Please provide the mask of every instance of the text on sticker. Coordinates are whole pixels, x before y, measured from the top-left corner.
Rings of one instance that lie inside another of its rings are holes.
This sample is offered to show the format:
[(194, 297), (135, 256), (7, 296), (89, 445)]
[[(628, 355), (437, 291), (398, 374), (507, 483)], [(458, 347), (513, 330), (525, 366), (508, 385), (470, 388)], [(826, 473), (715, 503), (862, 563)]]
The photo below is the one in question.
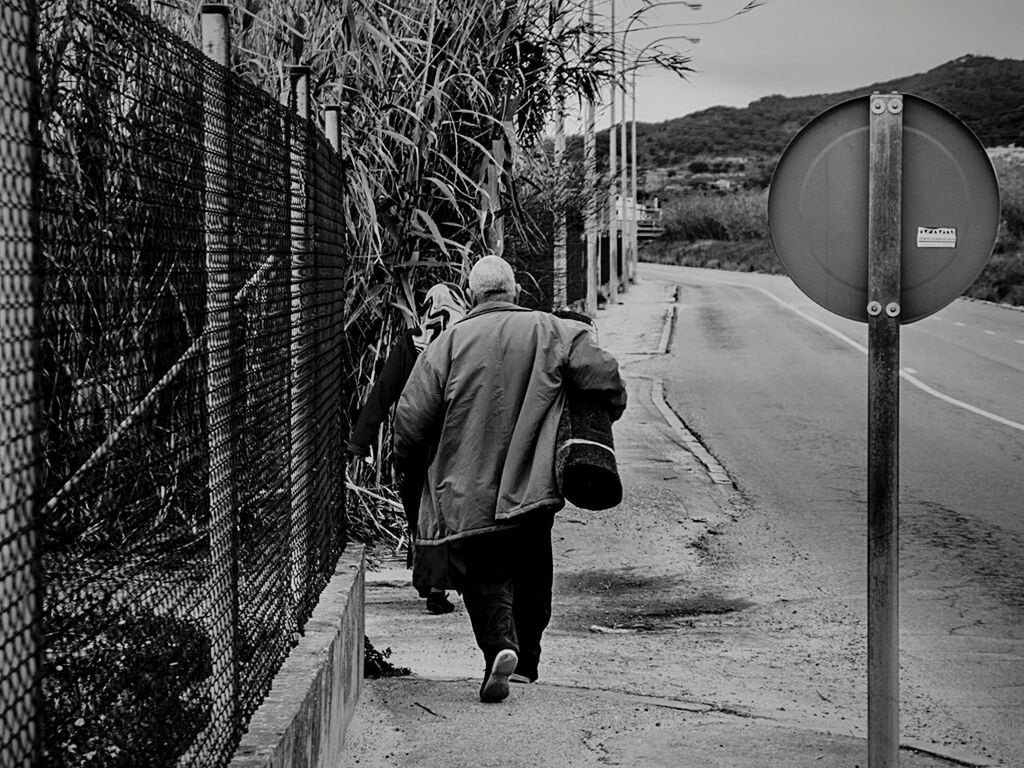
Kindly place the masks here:
[(955, 227), (919, 227), (917, 229), (917, 247), (922, 248), (956, 248), (957, 232)]

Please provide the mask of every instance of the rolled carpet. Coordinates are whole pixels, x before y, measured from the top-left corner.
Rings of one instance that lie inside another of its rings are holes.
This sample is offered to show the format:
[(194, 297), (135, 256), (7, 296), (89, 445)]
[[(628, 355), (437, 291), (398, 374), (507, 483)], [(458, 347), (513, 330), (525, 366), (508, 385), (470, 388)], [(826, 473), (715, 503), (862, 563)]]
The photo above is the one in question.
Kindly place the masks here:
[[(617, 468), (610, 415), (600, 404), (591, 400), (583, 393), (568, 389), (566, 393), (566, 402), (558, 428), (555, 461), (556, 479), (563, 496), (575, 506), (590, 510), (608, 509), (619, 504), (622, 498), (622, 487)], [(561, 318), (592, 324), (588, 316), (564, 310), (554, 313)]]

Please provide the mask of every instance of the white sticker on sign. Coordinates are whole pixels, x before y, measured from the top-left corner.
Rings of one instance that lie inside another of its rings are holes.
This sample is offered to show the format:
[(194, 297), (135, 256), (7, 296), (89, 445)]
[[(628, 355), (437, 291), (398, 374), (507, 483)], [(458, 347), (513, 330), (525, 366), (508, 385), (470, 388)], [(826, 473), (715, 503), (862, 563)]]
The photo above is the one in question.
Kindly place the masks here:
[(917, 227), (917, 247), (922, 248), (956, 248), (957, 231), (955, 227)]

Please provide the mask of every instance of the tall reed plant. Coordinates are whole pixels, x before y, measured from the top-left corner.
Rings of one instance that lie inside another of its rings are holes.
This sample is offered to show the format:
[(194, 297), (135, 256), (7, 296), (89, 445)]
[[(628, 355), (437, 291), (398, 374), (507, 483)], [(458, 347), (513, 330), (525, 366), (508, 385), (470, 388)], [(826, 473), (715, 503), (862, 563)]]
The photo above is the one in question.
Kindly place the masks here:
[[(233, 71), (285, 100), (291, 64), (310, 66), (313, 110), (340, 104), (344, 177), (345, 248), (348, 258), (344, 328), (348, 341), (347, 414), (354, 417), (394, 340), (413, 322), (417, 291), (438, 280), (463, 281), (471, 262), (485, 251), (498, 221), (511, 239), (527, 239), (535, 216), (525, 204), (541, 186), (532, 157), (546, 132), (556, 104), (593, 98), (613, 79), (612, 48), (605, 30), (588, 27), (584, 0), (349, 0), (333, 5), (317, 0), (231, 0)], [(198, 44), (198, 0), (132, 0), (140, 9), (160, 19), (174, 32)], [(384, 460), (371, 471), (360, 467), (356, 486), (387, 483), (388, 463)], [(498, 201), (488, 201), (488, 177), (498, 167)], [(353, 499), (359, 507), (370, 496), (362, 494)], [(380, 486), (373, 493), (391, 498)], [(386, 455), (388, 435), (381, 442)]]

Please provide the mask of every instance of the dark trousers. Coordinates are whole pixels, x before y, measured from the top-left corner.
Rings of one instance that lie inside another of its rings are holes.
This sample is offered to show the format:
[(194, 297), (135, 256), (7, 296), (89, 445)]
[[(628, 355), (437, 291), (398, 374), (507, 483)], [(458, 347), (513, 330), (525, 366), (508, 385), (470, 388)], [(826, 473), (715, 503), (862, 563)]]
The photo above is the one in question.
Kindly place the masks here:
[(544, 512), (528, 515), (521, 524), (507, 530), (468, 538), (460, 542), (465, 568), (463, 598), (478, 645), (484, 653), (487, 669), (502, 649), (513, 649), (519, 657), (517, 672), (535, 680), (541, 653), (541, 637), (551, 617), (553, 570), (551, 534), (554, 513)]
[(407, 549), (406, 566), (411, 569), (413, 565), (413, 546), (417, 532), (421, 494), (426, 475), (425, 468), (416, 464), (410, 466), (400, 478), (398, 489), (408, 524), (409, 542)]

